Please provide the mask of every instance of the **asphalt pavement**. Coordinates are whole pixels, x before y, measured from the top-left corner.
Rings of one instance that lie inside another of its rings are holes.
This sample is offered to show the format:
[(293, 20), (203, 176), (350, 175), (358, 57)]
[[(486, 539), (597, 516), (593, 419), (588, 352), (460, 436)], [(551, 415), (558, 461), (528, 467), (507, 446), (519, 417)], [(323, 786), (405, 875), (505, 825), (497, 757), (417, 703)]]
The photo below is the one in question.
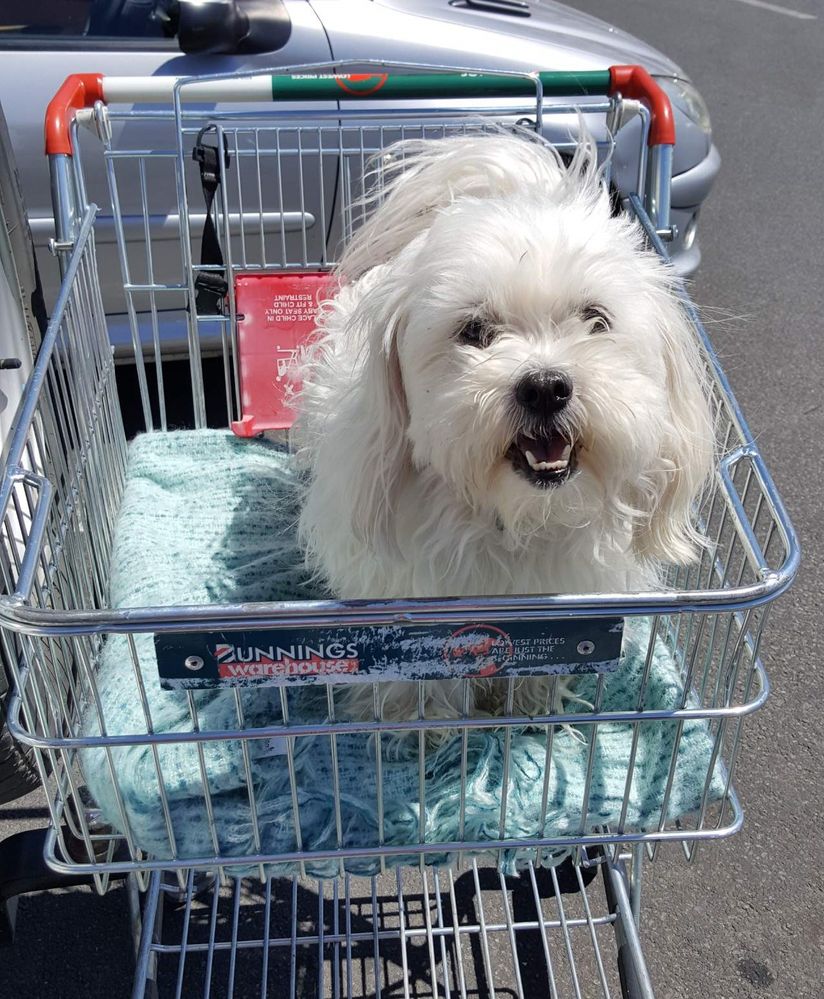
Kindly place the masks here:
[[(794, 590), (773, 608), (763, 651), (773, 687), (767, 707), (748, 722), (736, 783), (746, 811), (745, 830), (728, 842), (704, 845), (691, 866), (669, 851), (647, 868), (642, 926), (645, 950), (659, 999), (706, 997), (714, 999), (810, 999), (824, 995), (824, 860), (822, 763), (824, 682), (819, 664), (824, 561), (821, 464), (824, 457), (824, 350), (824, 271), (821, 248), (824, 145), (824, 4), (819, 0), (788, 0), (788, 5), (749, 0), (589, 0), (574, 5), (628, 30), (673, 56), (698, 84), (710, 108), (723, 169), (701, 217), (702, 266), (692, 288), (728, 374), (802, 539), (805, 560)], [(119, 888), (101, 900), (84, 888), (33, 896), (21, 900), (16, 950), (0, 953), (0, 994), (14, 999), (128, 995), (131, 977), (125, 892)], [(0, 837), (45, 816), (37, 794), (0, 810)]]
[(691, 290), (802, 541), (804, 560), (795, 588), (771, 610), (764, 655), (773, 690), (766, 707), (749, 721), (736, 782), (746, 812), (744, 831), (722, 844), (705, 844), (693, 866), (671, 861), (649, 868), (643, 922), (645, 951), (659, 996), (665, 999), (688, 997), (783, 999), (824, 996), (824, 833), (824, 791), (821, 638), (824, 544), (822, 461), (824, 457), (824, 268), (821, 260), (824, 88), (816, 80), (824, 63), (824, 5), (818, 0), (794, 0), (785, 6), (739, 0), (589, 0), (574, 5), (632, 32), (670, 54), (697, 83), (711, 110), (715, 141), (722, 155), (722, 172), (701, 216), (702, 264)]

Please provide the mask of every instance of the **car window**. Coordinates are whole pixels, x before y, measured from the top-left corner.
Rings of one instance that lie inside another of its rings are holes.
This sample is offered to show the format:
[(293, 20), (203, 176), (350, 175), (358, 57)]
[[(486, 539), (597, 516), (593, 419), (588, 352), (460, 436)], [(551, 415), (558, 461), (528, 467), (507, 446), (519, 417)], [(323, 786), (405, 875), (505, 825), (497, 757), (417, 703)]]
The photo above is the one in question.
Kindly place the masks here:
[(152, 16), (157, 0), (4, 0), (0, 5), (0, 41), (30, 38), (33, 42), (38, 37), (70, 39), (119, 38), (145, 38), (164, 39), (163, 21)]

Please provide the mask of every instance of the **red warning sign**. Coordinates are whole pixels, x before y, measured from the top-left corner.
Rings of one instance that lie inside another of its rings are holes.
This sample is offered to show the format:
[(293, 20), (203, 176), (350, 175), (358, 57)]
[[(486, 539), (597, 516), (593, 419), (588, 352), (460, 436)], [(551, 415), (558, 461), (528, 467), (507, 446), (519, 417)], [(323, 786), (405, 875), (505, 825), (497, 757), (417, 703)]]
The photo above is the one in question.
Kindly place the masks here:
[(317, 306), (329, 289), (330, 275), (324, 271), (298, 274), (239, 275), (235, 285), (238, 356), (242, 417), (231, 424), (233, 432), (240, 437), (255, 436), (267, 430), (289, 429), (295, 419), (293, 403), (300, 386), (298, 371), (302, 353), (314, 332)]

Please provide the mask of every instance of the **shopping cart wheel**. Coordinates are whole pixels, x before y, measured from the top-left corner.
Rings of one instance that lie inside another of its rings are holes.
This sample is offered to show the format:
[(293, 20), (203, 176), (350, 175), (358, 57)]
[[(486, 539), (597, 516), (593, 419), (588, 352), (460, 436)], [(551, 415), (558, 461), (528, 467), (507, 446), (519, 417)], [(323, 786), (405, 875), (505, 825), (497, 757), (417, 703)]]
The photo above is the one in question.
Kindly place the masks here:
[(622, 861), (614, 861), (606, 857), (601, 865), (603, 873), (607, 903), (610, 913), (616, 917), (613, 926), (618, 950), (617, 961), (623, 999), (655, 999), (651, 982), (641, 947), (638, 931), (630, 905), (626, 869)]

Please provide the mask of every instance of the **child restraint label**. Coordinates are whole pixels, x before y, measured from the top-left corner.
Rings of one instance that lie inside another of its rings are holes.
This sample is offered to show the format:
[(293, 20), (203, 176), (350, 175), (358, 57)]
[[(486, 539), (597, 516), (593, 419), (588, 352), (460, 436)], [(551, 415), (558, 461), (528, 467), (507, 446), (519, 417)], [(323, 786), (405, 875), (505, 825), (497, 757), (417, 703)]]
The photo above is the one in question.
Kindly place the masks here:
[(252, 437), (267, 431), (288, 429), (294, 420), (293, 401), (300, 388), (299, 368), (302, 357), (314, 331), (318, 303), (328, 292), (330, 276), (322, 271), (305, 273), (243, 274), (235, 279), (235, 295), (237, 315), (237, 342), (242, 411), (241, 419), (232, 423), (232, 431), (240, 437)]
[(378, 682), (388, 680), (416, 680), (590, 673), (616, 670), (622, 653), (623, 618), (525, 622), (486, 622), (460, 626), (399, 625), (340, 628), (157, 634), (154, 639), (161, 684), (166, 689), (230, 686), (306, 684), (316, 682)]

